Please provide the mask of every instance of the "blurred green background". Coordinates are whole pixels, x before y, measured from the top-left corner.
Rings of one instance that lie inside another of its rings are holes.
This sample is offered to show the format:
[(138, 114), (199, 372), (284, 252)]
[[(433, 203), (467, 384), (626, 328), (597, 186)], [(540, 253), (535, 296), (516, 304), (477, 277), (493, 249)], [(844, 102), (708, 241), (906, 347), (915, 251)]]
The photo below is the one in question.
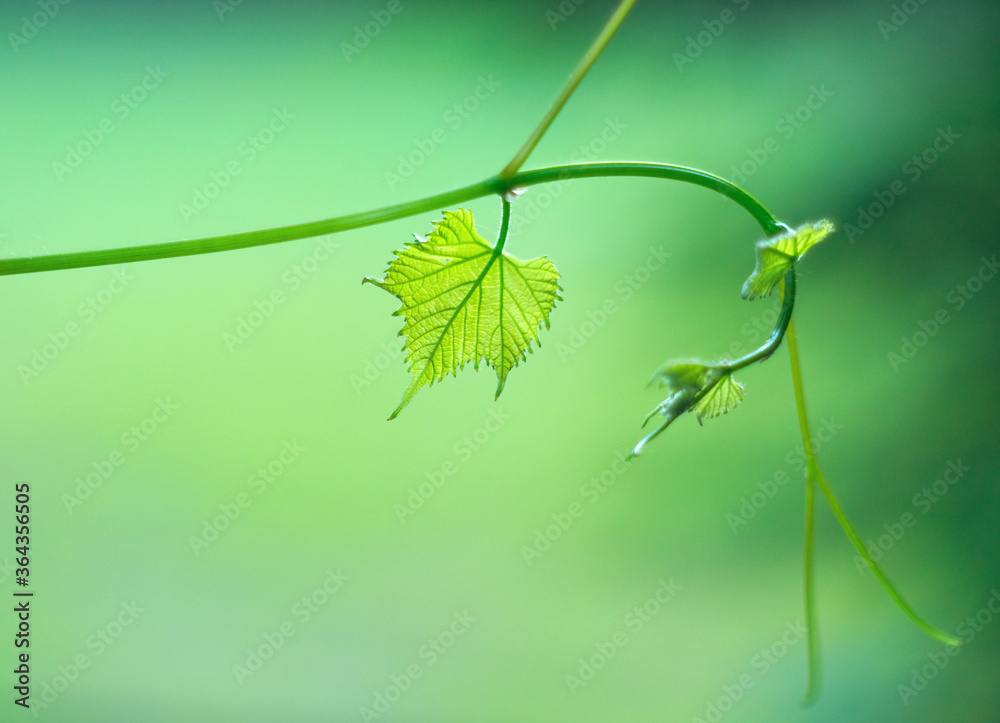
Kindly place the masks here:
[[(510, 253), (554, 259), (565, 290), (540, 347), (512, 376), (497, 403), (493, 370), (467, 371), (420, 393), (396, 422), (385, 423), (407, 382), (392, 297), (359, 281), (382, 274), (393, 250), (431, 226), (437, 212), (331, 237), (218, 255), (4, 278), (0, 284), (0, 477), (10, 512), (17, 481), (32, 485), (32, 694), (41, 720), (452, 721), (987, 721), (999, 709), (998, 528), (997, 362), (1000, 286), (987, 263), (997, 252), (998, 6), (985, 2), (741, 2), (640, 3), (528, 162), (527, 168), (586, 159), (671, 161), (734, 176), (790, 225), (830, 217), (840, 229), (803, 262), (796, 315), (809, 407), (827, 476), (855, 524), (909, 600), (936, 625), (974, 637), (942, 666), (941, 645), (917, 630), (855, 562), (853, 550), (822, 502), (818, 508), (816, 568), (824, 685), (818, 704), (803, 709), (807, 649), (796, 630), (802, 619), (803, 486), (787, 353), (742, 374), (747, 399), (737, 412), (701, 427), (685, 417), (627, 468), (617, 458), (640, 438), (639, 422), (660, 397), (643, 384), (665, 358), (728, 354), (760, 344), (778, 301), (740, 301), (760, 229), (738, 206), (703, 189), (646, 179), (598, 179), (532, 189), (516, 203)], [(524, 140), (612, 10), (609, 2), (202, 2), (5, 2), (0, 9), (1, 257), (13, 257), (158, 242), (283, 225), (388, 205), (471, 183), (497, 172)], [(0, 590), (14, 592), (13, 513), (7, 512)], [(484, 237), (494, 238), (500, 215), (495, 198), (470, 203)], [(2, 668), (12, 671), (14, 613), (5, 613)], [(18, 715), (7, 672), (2, 719)]]

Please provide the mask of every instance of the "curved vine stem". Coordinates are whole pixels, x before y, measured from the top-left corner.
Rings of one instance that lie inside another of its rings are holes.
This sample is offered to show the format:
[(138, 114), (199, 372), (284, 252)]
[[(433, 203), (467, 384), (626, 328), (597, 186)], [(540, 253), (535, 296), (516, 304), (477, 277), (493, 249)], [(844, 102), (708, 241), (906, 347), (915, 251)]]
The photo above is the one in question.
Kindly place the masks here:
[[(775, 327), (771, 335), (765, 343), (757, 349), (735, 360), (716, 365), (724, 374), (718, 376), (714, 382), (706, 385), (691, 399), (686, 411), (692, 408), (707, 395), (727, 376), (755, 362), (766, 360), (778, 349), (791, 321), (795, 302), (795, 275), (793, 269), (788, 271), (780, 283), (782, 295), (782, 304)], [(668, 414), (666, 419), (655, 429), (638, 442), (628, 455), (629, 459), (638, 456), (647, 444), (668, 428), (681, 415), (677, 414)], [(658, 406), (647, 418), (643, 425), (644, 426), (660, 407)]]
[(189, 240), (111, 249), (0, 260), (0, 276), (135, 262), (236, 250), (341, 232), (407, 217), (495, 194), (502, 195), (515, 188), (573, 179), (624, 176), (657, 178), (680, 181), (704, 187), (728, 197), (747, 210), (769, 235), (783, 228), (771, 212), (746, 191), (725, 179), (706, 172), (681, 166), (653, 163), (614, 162), (556, 166), (517, 173), (508, 179), (497, 176), (451, 191), (383, 208), (316, 221), (269, 229)]
[(558, 180), (606, 175), (643, 175), (684, 180), (711, 188), (739, 202), (762, 223), (776, 223), (773, 216), (748, 194), (726, 180), (693, 169), (655, 164), (599, 164), (555, 167), (522, 174), (518, 171), (574, 91), (601, 54), (634, 4), (635, 0), (622, 0), (577, 66), (557, 98), (524, 144), (499, 174), (476, 184), (409, 202), (364, 212), (317, 221), (269, 229), (191, 240), (94, 251), (0, 260), (0, 276), (125, 263), (235, 250), (330, 234), (394, 220), (497, 193), (503, 195), (513, 188)]
[(766, 342), (756, 350), (723, 365), (729, 371), (737, 371), (753, 363), (766, 360), (777, 350), (791, 323), (796, 296), (796, 280), (794, 268), (786, 273), (780, 284), (782, 296), (782, 303), (774, 330)]

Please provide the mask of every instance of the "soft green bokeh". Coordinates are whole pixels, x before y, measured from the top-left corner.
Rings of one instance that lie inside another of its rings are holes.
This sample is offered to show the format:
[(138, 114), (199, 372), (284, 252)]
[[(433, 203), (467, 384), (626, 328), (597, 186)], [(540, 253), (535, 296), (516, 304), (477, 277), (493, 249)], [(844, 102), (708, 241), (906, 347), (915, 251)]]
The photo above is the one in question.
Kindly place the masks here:
[[(760, 231), (738, 206), (703, 189), (646, 179), (600, 179), (532, 189), (516, 203), (508, 251), (522, 259), (547, 255), (559, 266), (564, 292), (538, 350), (513, 372), (498, 402), (491, 370), (466, 371), (422, 391), (395, 422), (384, 421), (410, 379), (398, 349), (396, 300), (359, 282), (382, 273), (393, 251), (440, 216), (429, 214), (331, 237), (218, 255), (0, 279), (0, 478), (9, 512), (18, 480), (32, 484), (32, 689), (37, 704), (47, 684), (64, 689), (39, 718), (54, 721), (352, 721), (412, 665), (421, 673), (379, 721), (691, 721), (747, 674), (752, 682), (722, 721), (989, 721), (1000, 704), (1000, 627), (986, 607), (1000, 586), (997, 417), (998, 279), (969, 283), (997, 253), (998, 7), (988, 2), (927, 2), (884, 38), (895, 3), (640, 3), (527, 163), (529, 168), (587, 158), (684, 163), (739, 179), (790, 226), (829, 217), (839, 228), (801, 264), (796, 320), (810, 410), (827, 476), (865, 540), (883, 540), (885, 569), (920, 613), (948, 631), (980, 612), (982, 631), (905, 706), (898, 690), (943, 647), (914, 628), (866, 573), (826, 508), (819, 504), (816, 573), (825, 688), (815, 707), (799, 707), (806, 680), (806, 644), (787, 631), (802, 619), (803, 469), (786, 351), (740, 375), (747, 397), (737, 410), (700, 428), (688, 414), (625, 469), (619, 459), (640, 437), (639, 421), (662, 398), (643, 386), (665, 358), (735, 356), (764, 341), (779, 302), (739, 300)], [(149, 243), (276, 226), (388, 205), (481, 180), (503, 166), (530, 131), (612, 9), (592, 0), (552, 25), (560, 3), (239, 3), (221, 17), (209, 3), (57, 3), (7, 2), (0, 6), (1, 255), (8, 257)], [(626, 642), (586, 686), (571, 692), (566, 679), (619, 632)], [(283, 627), (295, 630), (253, 676), (239, 682), (233, 669)], [(82, 504), (67, 510), (66, 495), (117, 452), (122, 462)], [(239, 499), (250, 503), (197, 555), (190, 540)], [(3, 594), (13, 593), (13, 513), (0, 523)], [(59, 174), (53, 166), (104, 122), (108, 130), (75, 170)], [(466, 613), (476, 620), (434, 661), (424, 646)], [(334, 572), (348, 580), (308, 617), (298, 605)], [(342, 51), (374, 14), (392, 18), (357, 55)], [(469, 203), (485, 238), (497, 232), (499, 202)], [(866, 232), (845, 232), (864, 208), (892, 201)], [(731, 522), (763, 487), (775, 492), (744, 526)], [(670, 600), (642, 624), (628, 614), (659, 592)], [(560, 537), (528, 565), (523, 551), (547, 528)], [(958, 463), (969, 469), (932, 504), (933, 484)], [(16, 50), (9, 36), (41, 12), (46, 23)], [(214, 182), (224, 187), (196, 214), (181, 210)], [(710, 41), (691, 65), (675, 61), (699, 35)], [(251, 315), (262, 322), (243, 343), (226, 342)], [(397, 516), (417, 490), (431, 494), (411, 516)], [(118, 614), (133, 601), (143, 612), (119, 632)], [(46, 349), (52, 357), (35, 377), (20, 371)], [(908, 513), (915, 522), (897, 541), (885, 536)], [(8, 671), (1, 719), (16, 714)], [(270, 143), (241, 147), (274, 121)], [(146, 440), (131, 435), (162, 404)], [(1, 665), (11, 672), (16, 649), (6, 642)], [(934, 163), (913, 164), (939, 138)], [(764, 669), (760, 649), (785, 653)], [(121, 633), (103, 650), (97, 632)], [(89, 665), (67, 682), (80, 655)]]

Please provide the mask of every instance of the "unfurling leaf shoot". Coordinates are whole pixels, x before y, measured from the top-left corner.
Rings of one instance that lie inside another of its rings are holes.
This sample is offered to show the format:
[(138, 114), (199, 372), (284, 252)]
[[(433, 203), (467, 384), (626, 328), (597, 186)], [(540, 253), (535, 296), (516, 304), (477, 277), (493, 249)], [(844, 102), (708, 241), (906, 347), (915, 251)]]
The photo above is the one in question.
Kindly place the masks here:
[(654, 374), (652, 382), (659, 382), (659, 387), (669, 389), (669, 395), (648, 414), (643, 426), (658, 413), (664, 417), (659, 427), (642, 439), (633, 449), (629, 456), (634, 457), (641, 453), (646, 444), (667, 428), (673, 421), (686, 412), (694, 411), (700, 424), (703, 419), (717, 417), (734, 409), (743, 400), (743, 386), (732, 378), (732, 368), (725, 362), (714, 363), (697, 360), (675, 360), (664, 363)]
[(742, 296), (746, 301), (769, 295), (784, 276), (805, 253), (808, 249), (830, 234), (834, 229), (833, 225), (828, 219), (813, 223), (805, 224), (794, 231), (790, 229), (784, 233), (756, 242), (756, 267), (743, 285)]

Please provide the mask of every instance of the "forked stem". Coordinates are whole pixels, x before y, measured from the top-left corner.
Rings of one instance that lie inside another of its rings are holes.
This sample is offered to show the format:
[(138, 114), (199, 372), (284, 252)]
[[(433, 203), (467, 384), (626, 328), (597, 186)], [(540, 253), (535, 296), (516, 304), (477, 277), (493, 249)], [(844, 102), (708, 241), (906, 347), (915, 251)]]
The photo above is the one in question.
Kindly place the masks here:
[(813, 501), (815, 485), (819, 487), (839, 524), (855, 548), (889, 596), (916, 626), (932, 637), (948, 645), (961, 646), (961, 639), (942, 631), (924, 620), (904, 599), (871, 555), (847, 518), (826, 479), (818, 463), (813, 445), (806, 411), (794, 323), (790, 321), (786, 333), (790, 358), (793, 386), (807, 468), (806, 506), (807, 510), (805, 558), (805, 594), (807, 637), (809, 648), (809, 681), (805, 697), (809, 701), (818, 691), (819, 684), (818, 655), (818, 642), (816, 633), (813, 591)]

